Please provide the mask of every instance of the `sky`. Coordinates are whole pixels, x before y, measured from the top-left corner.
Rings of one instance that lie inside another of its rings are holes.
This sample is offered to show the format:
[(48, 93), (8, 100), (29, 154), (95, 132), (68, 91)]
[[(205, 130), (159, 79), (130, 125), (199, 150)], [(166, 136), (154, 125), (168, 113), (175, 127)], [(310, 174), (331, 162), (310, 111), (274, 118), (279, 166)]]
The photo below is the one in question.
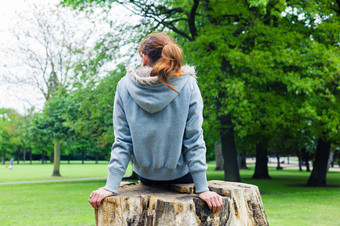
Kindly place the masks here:
[[(5, 71), (4, 65), (8, 64), (8, 60), (2, 56), (0, 58), (0, 107), (13, 108), (17, 110), (21, 113), (24, 113), (26, 109), (30, 108), (33, 105), (38, 108), (42, 108), (43, 104), (43, 100), (39, 94), (36, 90), (30, 87), (26, 87), (18, 86), (14, 84), (9, 84), (3, 80), (2, 76)], [(18, 19), (15, 14), (28, 10), (28, 3), (24, 0), (13, 0), (9, 1), (1, 0), (0, 15), (0, 48), (2, 49), (9, 45), (13, 37), (10, 31), (11, 27), (15, 24)], [(30, 0), (31, 3), (42, 4), (49, 4), (53, 3), (55, 4), (59, 1), (55, 0), (49, 0), (45, 1), (41, 0)]]
[[(13, 108), (23, 114), (33, 106), (38, 110), (42, 110), (45, 101), (43, 95), (35, 88), (25, 85), (21, 85), (10, 83), (6, 80), (4, 80), (4, 76), (9, 76), (9, 73), (7, 73), (8, 65), (11, 65), (16, 62), (10, 62), (9, 58), (2, 54), (7, 47), (11, 47), (13, 40), (13, 36), (10, 30), (21, 19), (16, 15), (29, 10), (30, 10), (29, 4), (47, 5), (48, 4), (58, 4), (61, 0), (14, 0), (8, 1), (4, 0), (0, 0), (2, 4), (0, 8), (0, 108)], [(123, 7), (114, 9), (116, 13), (113, 13), (117, 20), (122, 21), (126, 18), (129, 12)], [(26, 76), (20, 70), (20, 66), (16, 70), (11, 67), (12, 73), (20, 77)], [(85, 30), (87, 26), (83, 26)]]

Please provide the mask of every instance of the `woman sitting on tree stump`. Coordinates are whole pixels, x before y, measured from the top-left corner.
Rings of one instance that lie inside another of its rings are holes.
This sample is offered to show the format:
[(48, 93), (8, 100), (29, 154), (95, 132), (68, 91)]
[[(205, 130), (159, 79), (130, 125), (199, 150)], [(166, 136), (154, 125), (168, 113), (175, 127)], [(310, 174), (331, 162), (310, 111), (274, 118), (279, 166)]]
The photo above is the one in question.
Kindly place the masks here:
[(138, 52), (142, 58), (142, 66), (137, 69), (128, 68), (126, 76), (121, 79), (117, 86), (114, 103), (114, 129), (115, 139), (112, 149), (106, 186), (90, 193), (89, 201), (93, 208), (98, 208), (102, 200), (106, 197), (117, 194), (118, 187), (125, 173), (130, 159), (133, 164), (133, 170), (137, 173), (142, 184), (152, 186), (174, 183), (195, 183), (195, 191), (215, 213), (222, 207), (222, 198), (217, 193), (209, 191), (206, 176), (206, 149), (202, 131), (203, 113), (203, 103), (200, 91), (197, 84), (194, 67), (182, 66), (182, 51), (172, 38), (164, 33), (152, 33), (144, 38), (139, 45)]

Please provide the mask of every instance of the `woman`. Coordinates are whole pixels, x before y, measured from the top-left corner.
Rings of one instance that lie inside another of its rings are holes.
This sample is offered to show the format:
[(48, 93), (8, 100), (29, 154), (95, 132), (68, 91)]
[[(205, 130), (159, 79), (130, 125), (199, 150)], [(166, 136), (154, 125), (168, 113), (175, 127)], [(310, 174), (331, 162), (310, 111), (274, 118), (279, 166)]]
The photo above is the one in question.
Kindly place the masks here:
[(172, 38), (164, 33), (153, 33), (144, 38), (141, 42), (138, 51), (142, 58), (142, 66), (136, 70), (129, 68), (126, 76), (121, 79), (117, 86), (114, 104), (114, 125), (115, 141), (112, 148), (109, 170), (106, 186), (90, 193), (89, 203), (96, 209), (103, 198), (116, 194), (118, 187), (125, 172), (129, 161), (133, 162), (133, 170), (137, 173), (142, 184), (151, 185), (174, 183), (195, 183), (195, 192), (202, 198), (215, 213), (222, 207), (222, 199), (217, 193), (209, 191), (206, 176), (207, 165), (205, 159), (206, 147), (203, 139), (202, 122), (203, 101), (196, 81), (195, 68), (188, 66), (182, 66), (182, 51)]

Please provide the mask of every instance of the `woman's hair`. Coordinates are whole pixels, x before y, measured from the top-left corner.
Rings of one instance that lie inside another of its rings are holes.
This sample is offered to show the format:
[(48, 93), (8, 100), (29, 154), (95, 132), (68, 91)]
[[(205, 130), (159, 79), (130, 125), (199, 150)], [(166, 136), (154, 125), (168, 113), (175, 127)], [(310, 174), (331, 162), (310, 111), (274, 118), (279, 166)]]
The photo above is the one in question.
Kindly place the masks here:
[(163, 32), (161, 33), (152, 33), (147, 36), (141, 41), (138, 49), (138, 53), (142, 56), (142, 54), (147, 55), (151, 61), (152, 65), (152, 69), (149, 76), (157, 76), (161, 83), (167, 86), (174, 91), (178, 93), (178, 91), (173, 88), (169, 82), (169, 76), (174, 76), (178, 77), (181, 76), (181, 72), (182, 61), (183, 57), (181, 48), (175, 43), (172, 37)]

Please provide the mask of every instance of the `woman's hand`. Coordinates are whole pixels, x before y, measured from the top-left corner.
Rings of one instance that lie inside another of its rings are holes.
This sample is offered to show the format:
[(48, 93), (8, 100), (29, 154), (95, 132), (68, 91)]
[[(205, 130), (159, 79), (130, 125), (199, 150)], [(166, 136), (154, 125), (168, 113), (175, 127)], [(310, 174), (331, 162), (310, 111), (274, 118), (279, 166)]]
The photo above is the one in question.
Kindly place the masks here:
[(219, 212), (222, 206), (223, 206), (222, 197), (215, 192), (209, 191), (204, 191), (206, 192), (199, 193), (199, 198), (200, 198), (206, 202), (209, 207), (209, 209), (212, 209), (214, 213)]
[(114, 194), (114, 193), (103, 188), (99, 188), (98, 190), (92, 192), (88, 200), (92, 207), (96, 209), (98, 208), (102, 200), (107, 197), (115, 195)]

